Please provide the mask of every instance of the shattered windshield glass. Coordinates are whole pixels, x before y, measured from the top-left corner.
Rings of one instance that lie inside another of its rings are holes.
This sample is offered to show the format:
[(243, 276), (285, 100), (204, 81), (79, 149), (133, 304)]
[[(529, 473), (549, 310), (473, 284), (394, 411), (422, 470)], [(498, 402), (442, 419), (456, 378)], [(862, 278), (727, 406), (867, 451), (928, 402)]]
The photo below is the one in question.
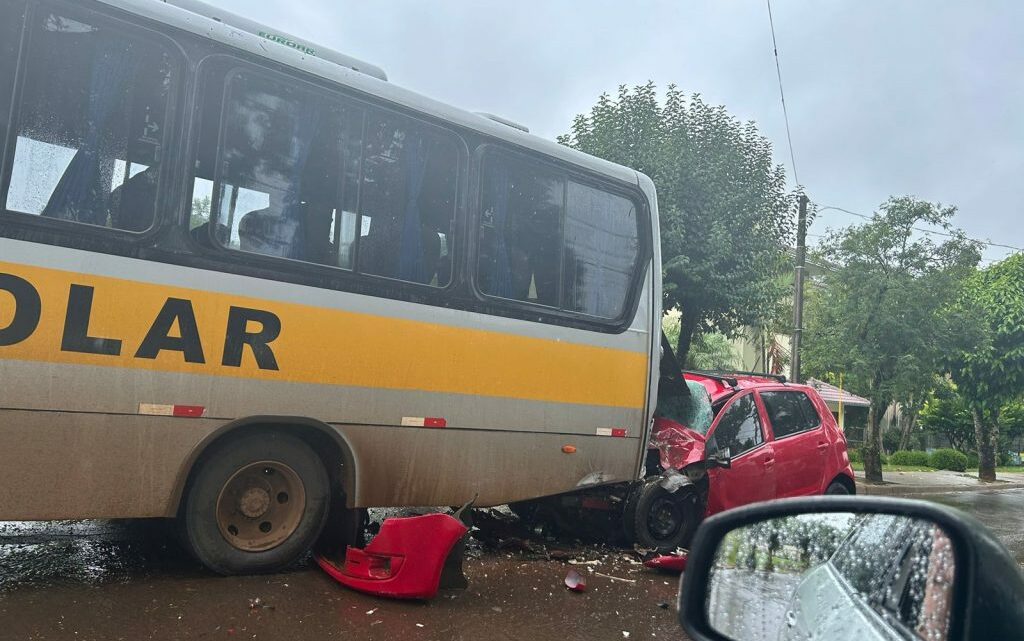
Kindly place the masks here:
[(703, 435), (706, 435), (714, 418), (709, 394), (701, 383), (687, 380), (686, 385), (689, 393), (676, 395), (660, 394), (656, 410), (656, 414), (676, 422)]

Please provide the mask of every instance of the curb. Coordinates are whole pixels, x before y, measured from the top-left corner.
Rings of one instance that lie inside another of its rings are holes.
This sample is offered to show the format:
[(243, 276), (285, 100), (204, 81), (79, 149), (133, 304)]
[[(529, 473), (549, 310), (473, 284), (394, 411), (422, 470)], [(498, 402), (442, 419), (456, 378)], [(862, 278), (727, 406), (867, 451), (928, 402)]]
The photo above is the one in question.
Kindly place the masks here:
[(1024, 482), (1001, 482), (970, 485), (905, 485), (896, 483), (881, 485), (867, 484), (858, 479), (856, 485), (858, 495), (877, 496), (909, 496), (963, 492), (987, 492), (1024, 489)]

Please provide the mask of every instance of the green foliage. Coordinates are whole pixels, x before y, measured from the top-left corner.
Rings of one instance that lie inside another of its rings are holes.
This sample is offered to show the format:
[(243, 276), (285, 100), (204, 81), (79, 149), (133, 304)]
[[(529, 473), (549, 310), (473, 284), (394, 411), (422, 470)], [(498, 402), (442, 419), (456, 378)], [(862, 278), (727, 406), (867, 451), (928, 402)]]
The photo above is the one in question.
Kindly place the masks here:
[[(956, 210), (908, 197), (890, 198), (868, 222), (829, 234), (820, 248), (826, 261), (838, 267), (821, 275), (819, 292), (809, 300), (804, 360), (807, 372), (823, 378), (828, 372), (843, 371), (848, 389), (871, 400), (871, 419), (865, 434), (865, 470), (870, 481), (881, 481), (881, 469), (875, 457), (881, 450), (880, 419), (886, 407), (894, 400), (924, 395), (931, 387), (942, 356), (967, 333), (959, 316), (948, 312), (961, 282), (972, 273), (979, 259), (978, 246), (948, 224)], [(941, 244), (913, 230), (924, 224), (950, 230), (951, 236)]]
[(967, 459), (967, 469), (978, 469), (979, 465), (979, 457), (977, 452), (972, 452), (966, 453)]
[(951, 375), (970, 406), (992, 410), (1017, 399), (1024, 391), (1024, 254), (1015, 254), (1004, 260), (978, 272), (964, 284), (956, 310), (981, 330), (974, 342), (950, 357)]
[(954, 386), (947, 383), (934, 389), (924, 404), (919, 414), (919, 422), (926, 431), (945, 438), (955, 450), (965, 451), (970, 450), (974, 440), (974, 426), (971, 414), (966, 404)]
[(661, 230), (665, 309), (678, 308), (682, 311), (681, 331), (675, 344), (680, 361), (685, 363), (692, 337), (710, 331), (731, 335), (744, 326), (767, 327), (788, 316), (786, 301), (791, 282), (779, 278), (788, 264), (787, 248), (793, 245), (793, 198), (786, 193), (784, 169), (772, 159), (772, 147), (752, 123), (741, 123), (720, 106), (710, 106), (698, 95), (688, 96), (671, 84), (661, 104), (653, 82), (630, 89), (622, 85), (614, 98), (604, 93), (589, 113), (576, 116), (569, 134), (559, 137), (560, 143), (636, 169), (650, 176), (657, 187)]
[[(737, 355), (729, 338), (722, 334), (715, 332), (702, 332), (693, 336), (690, 347), (683, 368), (691, 370), (734, 370), (738, 368)], [(671, 344), (677, 345), (680, 328), (680, 320), (678, 316), (666, 315), (663, 319), (662, 328)]]
[(893, 465), (914, 466), (920, 466), (924, 467), (929, 466), (929, 453), (922, 451), (909, 451), (903, 450), (895, 452), (889, 456), (889, 463)]
[(928, 456), (928, 465), (936, 469), (962, 472), (966, 471), (968, 464), (968, 455), (953, 449), (937, 449)]
[[(863, 452), (861, 448), (849, 448), (848, 453), (849, 459), (851, 463), (863, 464), (864, 460)], [(888, 464), (890, 458), (883, 452), (880, 456), (880, 460), (882, 464)]]
[[(1015, 254), (978, 272), (963, 285), (954, 311), (966, 320), (966, 325), (974, 329), (973, 341), (949, 352), (947, 359), (951, 376), (972, 413), (978, 426), (976, 442), (980, 457), (979, 477), (985, 480), (995, 480), (996, 454), (999, 448), (999, 417), (1002, 406), (1017, 401), (1024, 392), (1024, 254)], [(1011, 418), (1016, 425), (1020, 415), (1014, 405)]]
[(1007, 439), (1012, 439), (1024, 436), (1024, 400), (1017, 399), (1004, 404), (1000, 409), (998, 418), (1000, 434)]
[(204, 196), (193, 199), (190, 217), (190, 229), (193, 229), (209, 221), (211, 209), (211, 196)]
[(901, 435), (898, 429), (889, 429), (882, 433), (883, 448), (885, 452), (894, 452), (898, 450), (900, 446), (900, 439)]

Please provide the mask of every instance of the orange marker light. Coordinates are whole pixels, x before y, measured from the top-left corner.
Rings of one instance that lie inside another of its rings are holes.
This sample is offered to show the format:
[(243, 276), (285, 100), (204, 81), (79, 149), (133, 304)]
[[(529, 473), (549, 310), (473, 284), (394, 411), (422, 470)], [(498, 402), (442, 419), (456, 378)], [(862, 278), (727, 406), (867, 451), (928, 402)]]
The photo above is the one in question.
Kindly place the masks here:
[(570, 454), (576, 453), (577, 449), (575, 446), (571, 445), (565, 445), (561, 448), (563, 452), (563, 453)]

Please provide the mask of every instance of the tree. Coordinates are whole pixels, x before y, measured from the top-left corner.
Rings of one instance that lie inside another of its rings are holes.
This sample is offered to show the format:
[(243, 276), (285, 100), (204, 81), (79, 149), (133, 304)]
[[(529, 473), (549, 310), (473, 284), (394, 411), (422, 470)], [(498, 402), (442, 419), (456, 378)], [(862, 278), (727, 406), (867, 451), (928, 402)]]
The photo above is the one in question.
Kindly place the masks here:
[(752, 123), (741, 123), (720, 106), (707, 105), (697, 94), (687, 98), (675, 85), (669, 85), (663, 105), (659, 103), (655, 86), (651, 83), (631, 88), (621, 86), (615, 100), (604, 93), (589, 113), (576, 116), (570, 133), (559, 138), (560, 143), (641, 171), (653, 179), (658, 190), (665, 309), (680, 308), (681, 324), (676, 346), (678, 360), (685, 363), (694, 335), (714, 331), (731, 335), (744, 326), (763, 326), (785, 313), (790, 284), (778, 278), (788, 264), (787, 250), (793, 243), (793, 198), (786, 194), (784, 169), (772, 161), (771, 146)]
[(1009, 441), (1024, 436), (1024, 399), (1017, 399), (1002, 406), (999, 417), (999, 424), (1000, 434)]
[(890, 198), (869, 221), (828, 235), (822, 245), (823, 255), (836, 269), (821, 276), (819, 293), (810, 300), (804, 355), (808, 371), (821, 376), (836, 370), (845, 372), (846, 387), (871, 400), (863, 447), (866, 479), (877, 482), (882, 481), (880, 421), (886, 409), (894, 400), (906, 397), (910, 392), (929, 389), (944, 353), (964, 334), (955, 314), (948, 313), (960, 283), (973, 271), (979, 259), (978, 246), (956, 231), (941, 245), (913, 230), (925, 223), (947, 229), (955, 210), (908, 197)]
[[(716, 332), (703, 332), (694, 336), (684, 364), (685, 370), (724, 371), (737, 369), (737, 356), (732, 343), (727, 336)], [(668, 314), (663, 318), (662, 327), (664, 332), (670, 343), (674, 345), (678, 343), (678, 336), (680, 329), (680, 320), (678, 316)]]
[(999, 441), (999, 415), (1001, 406), (1017, 399), (1024, 391), (1024, 254), (1014, 255), (985, 269), (977, 271), (964, 285), (955, 309), (980, 332), (975, 343), (951, 353), (948, 360), (951, 376), (964, 398), (972, 414), (979, 457), (979, 479), (987, 481), (995, 481), (996, 452)]
[(974, 429), (971, 413), (963, 399), (952, 384), (947, 383), (934, 390), (924, 403), (919, 414), (920, 424), (926, 431), (945, 438), (953, 448), (966, 453), (971, 449), (974, 439)]
[(197, 197), (193, 199), (190, 217), (190, 229), (193, 229), (209, 221), (211, 210), (211, 196), (204, 196), (202, 197)]

